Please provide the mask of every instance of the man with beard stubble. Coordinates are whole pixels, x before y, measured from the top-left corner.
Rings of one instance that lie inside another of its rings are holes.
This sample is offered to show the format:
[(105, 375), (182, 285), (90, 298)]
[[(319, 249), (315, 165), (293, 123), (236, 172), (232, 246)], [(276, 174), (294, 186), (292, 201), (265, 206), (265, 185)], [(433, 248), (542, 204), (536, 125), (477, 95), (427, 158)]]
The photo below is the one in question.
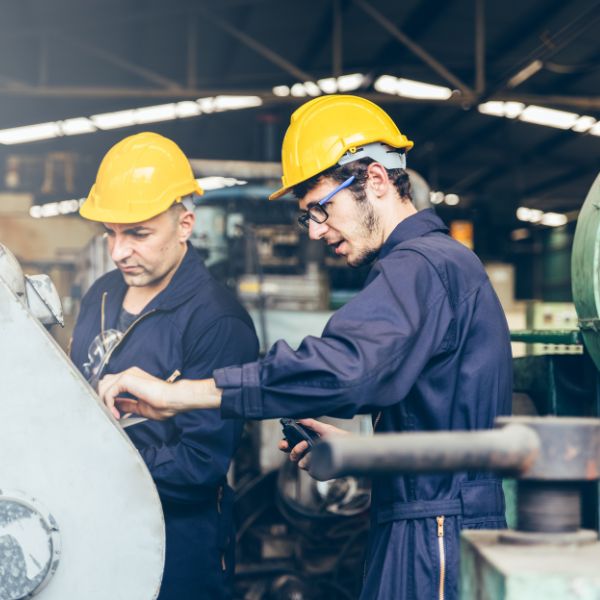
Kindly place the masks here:
[[(250, 317), (233, 295), (213, 278), (189, 241), (195, 219), (192, 194), (202, 194), (185, 154), (173, 141), (150, 131), (126, 137), (110, 149), (100, 165), (96, 181), (80, 211), (83, 217), (103, 224), (109, 252), (117, 268), (99, 278), (83, 298), (71, 345), (71, 359), (94, 388), (102, 376), (136, 366), (165, 381), (181, 377), (197, 379), (211, 376), (214, 369), (257, 359), (258, 343)], [(241, 436), (243, 420), (223, 420), (218, 411), (194, 411), (159, 422), (147, 421), (129, 425), (125, 430), (144, 459), (156, 485), (165, 517), (166, 542), (165, 565), (159, 600), (226, 600), (231, 598), (234, 565), (233, 494), (226, 481), (228, 468)]]

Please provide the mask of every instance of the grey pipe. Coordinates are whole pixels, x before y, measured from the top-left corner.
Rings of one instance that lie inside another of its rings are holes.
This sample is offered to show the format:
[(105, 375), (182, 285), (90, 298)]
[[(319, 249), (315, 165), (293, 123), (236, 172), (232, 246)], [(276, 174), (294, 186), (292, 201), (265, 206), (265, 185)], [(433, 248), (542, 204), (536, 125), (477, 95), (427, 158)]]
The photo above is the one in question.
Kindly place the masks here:
[(540, 439), (532, 429), (524, 425), (511, 424), (499, 429), (482, 431), (381, 434), (368, 438), (351, 435), (334, 437), (320, 441), (312, 451), (310, 473), (316, 479), (325, 480), (350, 474), (368, 475), (389, 472), (434, 472), (472, 470), (488, 470), (517, 473), (526, 470), (535, 460), (540, 448)]

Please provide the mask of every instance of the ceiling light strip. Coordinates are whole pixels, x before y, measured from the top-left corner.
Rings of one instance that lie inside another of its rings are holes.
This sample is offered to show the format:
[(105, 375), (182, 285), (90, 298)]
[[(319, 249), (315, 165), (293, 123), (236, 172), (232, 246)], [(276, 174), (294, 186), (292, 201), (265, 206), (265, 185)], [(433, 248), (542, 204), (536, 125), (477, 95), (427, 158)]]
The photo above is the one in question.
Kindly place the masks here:
[(184, 101), (137, 108), (93, 115), (89, 117), (78, 117), (59, 121), (36, 124), (0, 130), (0, 144), (9, 145), (27, 143), (67, 136), (91, 133), (101, 130), (109, 130), (118, 128), (192, 117), (205, 114), (258, 107), (263, 104), (263, 100), (258, 96), (237, 96), (222, 95), (214, 97), (201, 98), (195, 101)]

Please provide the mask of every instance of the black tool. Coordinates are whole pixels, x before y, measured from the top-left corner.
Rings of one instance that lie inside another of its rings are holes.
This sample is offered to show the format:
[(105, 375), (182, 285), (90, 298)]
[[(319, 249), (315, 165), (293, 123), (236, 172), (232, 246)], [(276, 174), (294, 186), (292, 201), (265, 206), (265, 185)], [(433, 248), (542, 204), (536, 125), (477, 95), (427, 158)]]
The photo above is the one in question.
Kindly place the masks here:
[(305, 440), (309, 446), (302, 456), (310, 451), (320, 437), (315, 431), (301, 424), (290, 418), (281, 418), (280, 422), (282, 426), (284, 438), (288, 443), (288, 448), (285, 452), (290, 452), (296, 445)]

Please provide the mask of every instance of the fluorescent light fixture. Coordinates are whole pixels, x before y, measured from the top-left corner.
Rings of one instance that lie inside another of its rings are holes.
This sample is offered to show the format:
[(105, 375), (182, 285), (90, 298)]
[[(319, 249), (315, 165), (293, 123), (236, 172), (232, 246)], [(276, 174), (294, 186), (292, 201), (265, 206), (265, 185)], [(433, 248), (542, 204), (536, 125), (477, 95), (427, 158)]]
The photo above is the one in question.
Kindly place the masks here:
[(308, 82), (304, 82), (304, 88), (309, 95), (315, 97), (320, 95), (321, 94), (321, 90), (317, 84), (311, 81), (306, 81)]
[(201, 98), (197, 100), (197, 104), (198, 104), (202, 113), (209, 114), (215, 111), (215, 103), (213, 97), (209, 97), (205, 98)]
[(207, 177), (199, 178), (196, 180), (202, 189), (206, 191), (224, 188), (239, 185), (243, 185), (247, 183), (247, 181), (241, 180), (232, 177), (211, 176)]
[(541, 70), (543, 66), (543, 61), (536, 59), (530, 63), (511, 78), (507, 83), (507, 87), (512, 89), (516, 87), (521, 84)]
[(135, 110), (124, 110), (108, 113), (104, 113), (91, 116), (91, 120), (99, 129), (108, 130), (121, 127), (130, 126), (136, 124), (135, 114)]
[(440, 191), (431, 191), (430, 194), (430, 200), (432, 204), (436, 205), (441, 204), (444, 200), (444, 193)]
[(398, 78), (388, 75), (382, 75), (375, 81), (374, 86), (375, 90), (382, 93), (393, 94), (397, 94), (397, 86)]
[(548, 212), (543, 215), (540, 222), (543, 225), (554, 227), (558, 227), (566, 224), (568, 220), (567, 215), (552, 212)]
[(598, 123), (596, 123), (589, 131), (590, 134), (596, 136), (600, 136), (600, 122)]
[(356, 90), (362, 86), (366, 79), (365, 75), (358, 73), (343, 75), (337, 78), (337, 87), (340, 92), (345, 92), (352, 91)]
[(578, 114), (534, 105), (530, 105), (524, 109), (519, 118), (522, 121), (540, 125), (548, 126), (566, 130), (572, 128), (579, 118)]
[(201, 114), (201, 109), (197, 102), (193, 101), (182, 101), (175, 104), (175, 113), (178, 118), (184, 118), (196, 116)]
[(78, 118), (73, 118), (58, 122), (63, 135), (76, 135), (94, 132), (97, 129), (90, 119), (83, 117)]
[(306, 90), (303, 84), (301, 83), (295, 83), (291, 88), (291, 95), (295, 97), (305, 97), (307, 94)]
[(222, 95), (214, 98), (214, 111), (223, 111), (245, 109), (260, 106), (263, 104), (263, 100), (258, 96), (232, 96)]
[(447, 205), (451, 206), (455, 206), (459, 204), (460, 200), (460, 198), (457, 194), (451, 193), (446, 195), (445, 196), (444, 201)]
[(593, 127), (596, 123), (596, 119), (590, 116), (580, 116), (577, 120), (572, 128), (572, 130), (580, 133), (584, 133)]
[(419, 99), (430, 99), (445, 100), (451, 97), (452, 93), (451, 89), (446, 87), (434, 85), (417, 81), (401, 78), (399, 78), (397, 85), (397, 94), (404, 97)]
[(508, 118), (516, 118), (522, 113), (525, 108), (524, 104), (520, 102), (510, 101), (506, 101), (508, 102), (504, 102), (504, 116)]
[(177, 119), (176, 108), (174, 103), (173, 103), (144, 107), (135, 110), (135, 122), (138, 124), (152, 123)]
[(478, 105), (478, 111), (483, 114), (501, 117), (514, 118), (518, 117), (522, 112), (525, 107), (523, 103), (511, 101), (507, 102), (501, 101), (490, 101)]
[[(0, 130), (0, 144), (8, 145), (24, 143), (64, 136), (76, 135), (95, 132), (99, 129), (107, 130), (139, 124), (151, 123), (195, 116), (205, 113), (244, 109), (260, 106), (264, 103), (260, 96), (233, 96), (223, 95), (215, 97), (202, 98), (195, 101), (184, 101), (92, 115), (91, 117), (79, 117), (57, 121)], [(312, 86), (311, 90), (320, 93), (318, 86), (311, 82), (307, 82)], [(303, 84), (298, 84), (303, 88)]]
[(34, 205), (30, 207), (29, 213), (32, 218), (44, 218), (76, 213), (85, 200), (85, 198), (80, 198), (46, 203), (41, 205)]
[(326, 78), (320, 79), (317, 82), (320, 88), (324, 93), (328, 94), (332, 94), (337, 93), (338, 87), (337, 78), (333, 77)]
[(322, 93), (331, 94), (339, 92), (347, 92), (356, 90), (363, 86), (367, 80), (366, 74), (358, 73), (354, 73), (333, 77), (329, 77), (320, 79), (315, 82), (314, 81), (296, 82), (290, 87), (284, 85), (272, 87), (272, 91), (275, 96), (285, 97), (291, 95), (295, 97), (318, 96)]
[(281, 97), (286, 97), (290, 95), (290, 89), (288, 86), (284, 85), (279, 85), (281, 86), (276, 86), (272, 88), (272, 91), (274, 95)]
[(489, 101), (478, 105), (478, 111), (483, 114), (494, 116), (503, 117), (504, 115), (504, 101)]
[(49, 122), (39, 124), (0, 130), (0, 143), (9, 145), (14, 144), (29, 142), (54, 138), (61, 135), (60, 128), (57, 122)]
[(539, 222), (543, 218), (544, 214), (542, 210), (537, 209), (533, 209), (526, 207), (519, 207), (516, 212), (517, 219), (526, 222), (530, 222), (534, 223)]
[(445, 87), (403, 78), (399, 78), (389, 75), (382, 75), (374, 82), (374, 88), (381, 93), (394, 94), (404, 97), (419, 99), (446, 100), (452, 96), (452, 89)]

